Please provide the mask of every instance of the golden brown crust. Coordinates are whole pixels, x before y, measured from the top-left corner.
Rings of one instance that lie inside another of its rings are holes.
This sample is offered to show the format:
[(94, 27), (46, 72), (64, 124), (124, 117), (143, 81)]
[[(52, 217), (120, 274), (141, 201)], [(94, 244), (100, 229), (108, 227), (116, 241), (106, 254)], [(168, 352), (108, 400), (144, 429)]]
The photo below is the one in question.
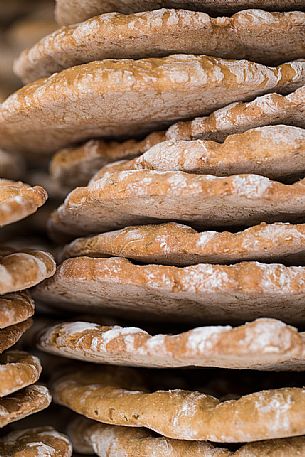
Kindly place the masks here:
[(14, 293), (10, 294), (0, 297), (0, 307), (1, 311), (0, 316), (0, 329), (2, 329), (19, 323), (24, 321), (33, 316), (35, 309), (34, 301), (31, 298), (28, 292), (24, 291), (22, 292)]
[(244, 445), (238, 450), (234, 452), (205, 442), (175, 440), (168, 438), (155, 436), (150, 430), (107, 425), (95, 422), (82, 417), (77, 417), (69, 426), (69, 435), (72, 441), (74, 449), (79, 452), (91, 453), (95, 452), (99, 457), (116, 457), (120, 452), (126, 457), (133, 457), (136, 455), (143, 457), (180, 457), (267, 457), (301, 457), (305, 450), (305, 437), (288, 438), (277, 440), (271, 440)]
[[(304, 57), (305, 21), (305, 13), (298, 12), (280, 13), (271, 13), (261, 10), (247, 10), (239, 12), (231, 17), (221, 17), (213, 18), (204, 13), (185, 10), (161, 9), (158, 10), (127, 15), (116, 13), (100, 15), (73, 26), (64, 27), (43, 38), (33, 47), (22, 52), (14, 67), (15, 72), (26, 84), (67, 68), (89, 62), (106, 59), (161, 57), (173, 54), (201, 54), (234, 59), (246, 59), (265, 64), (274, 65)], [(268, 47), (264, 40), (268, 35)]]
[(0, 330), (0, 354), (12, 346), (17, 342), (18, 342), (21, 337), (30, 327), (32, 323), (32, 319), (27, 319), (27, 320), (19, 323), (15, 325), (10, 326)]
[(277, 318), (289, 323), (304, 323), (304, 291), (305, 267), (286, 267), (280, 264), (265, 264), (254, 262), (244, 262), (233, 265), (223, 265), (200, 264), (191, 267), (179, 268), (171, 266), (149, 265), (135, 265), (123, 258), (99, 258), (79, 257), (66, 260), (58, 267), (56, 274), (33, 290), (34, 297), (38, 300), (60, 308), (68, 308), (90, 312), (122, 316), (122, 312), (128, 311), (128, 318), (152, 319), (160, 321), (187, 321), (195, 323), (220, 322), (243, 322), (261, 317)]
[(7, 457), (45, 457), (49, 456), (56, 457), (71, 457), (72, 453), (72, 447), (66, 436), (58, 432), (51, 427), (38, 427), (29, 429), (14, 431), (0, 439), (0, 451), (1, 455), (5, 455)]
[(17, 221), (26, 217), (35, 212), (38, 208), (44, 204), (47, 198), (46, 190), (39, 186), (32, 187), (21, 182), (16, 182), (3, 179), (0, 179), (0, 225), (6, 225)]
[(183, 8), (191, 10), (203, 11), (208, 13), (217, 14), (229, 14), (236, 11), (248, 8), (262, 8), (266, 10), (277, 11), (294, 10), (303, 9), (304, 5), (302, 0), (267, 0), (207, 0), (203, 1), (199, 0), (138, 0), (134, 1), (124, 0), (57, 0), (56, 7), (56, 19), (59, 24), (69, 24), (83, 21), (99, 14), (117, 11), (124, 14), (160, 8)]
[(190, 173), (223, 176), (246, 173), (262, 175), (272, 179), (297, 178), (305, 174), (305, 130), (297, 127), (282, 125), (260, 127), (237, 134), (229, 135), (223, 143), (199, 140), (187, 141), (165, 141), (154, 146), (138, 158), (127, 161), (115, 162), (102, 167), (91, 181), (96, 181), (101, 178), (107, 173), (126, 170), (142, 170), (140, 169), (167, 171), (184, 171)]
[(305, 61), (296, 61), (276, 67), (268, 67), (244, 60), (236, 61), (203, 56), (181, 55), (173, 55), (165, 58), (131, 60), (127, 59), (98, 61), (70, 68), (24, 87), (6, 100), (0, 107), (0, 147), (10, 151), (47, 153), (75, 142), (95, 137), (116, 137), (141, 135), (170, 124), (177, 120), (208, 114), (218, 108), (234, 101), (245, 100), (260, 94), (276, 91), (286, 93), (294, 90), (303, 85), (305, 81)]
[(249, 260), (270, 261), (282, 261), (290, 265), (303, 264), (305, 256), (305, 224), (291, 224), (287, 223), (261, 224), (235, 233), (224, 231), (210, 231), (198, 232), (188, 226), (175, 223), (129, 227), (119, 230), (85, 238), (79, 238), (66, 245), (59, 255), (61, 261), (70, 257), (88, 256), (93, 257), (124, 257), (146, 263), (154, 263), (166, 265), (186, 266), (201, 263), (213, 263), (224, 264)]
[(11, 248), (0, 246), (0, 294), (5, 294), (26, 289), (32, 287), (55, 273), (56, 265), (52, 255), (43, 251), (30, 249), (19, 252)]
[(276, 320), (270, 319), (259, 319), (253, 322), (234, 328), (229, 326), (207, 327), (199, 327), (183, 333), (172, 335), (158, 335), (151, 336), (148, 332), (136, 327), (106, 326), (85, 322), (61, 323), (45, 329), (39, 339), (39, 348), (50, 353), (85, 361), (90, 362), (130, 366), (156, 367), (160, 368), (193, 366), (269, 370), (302, 370), (305, 366), (305, 347), (304, 334), (298, 333), (296, 329)]
[(140, 378), (136, 381), (129, 378), (130, 369), (115, 367), (94, 367), (86, 369), (74, 370), (58, 378), (53, 384), (52, 392), (55, 402), (64, 405), (78, 413), (100, 422), (115, 425), (148, 428), (169, 438), (188, 440), (199, 440), (228, 443), (249, 442), (268, 439), (282, 438), (303, 435), (305, 431), (303, 416), (305, 401), (305, 390), (300, 388), (287, 388), (261, 391), (243, 396), (236, 400), (220, 401), (214, 397), (194, 391), (176, 390), (168, 390), (148, 392), (145, 383)]
[(197, 175), (178, 171), (132, 170), (106, 173), (103, 178), (93, 182), (87, 187), (76, 188), (67, 197), (64, 203), (53, 214), (49, 223), (50, 231), (54, 237), (61, 235), (71, 238), (92, 233), (100, 233), (130, 226), (174, 221), (193, 225), (198, 228), (253, 225), (262, 222), (295, 222), (302, 221), (305, 201), (305, 179), (290, 185), (285, 185), (262, 176), (248, 174), (219, 177), (212, 175)]
[(41, 372), (41, 365), (38, 358), (24, 352), (13, 350), (7, 352), (0, 357), (0, 376), (1, 380), (0, 385), (0, 397), (6, 396), (27, 386), (35, 383), (39, 379)]
[(51, 396), (47, 388), (41, 385), (34, 385), (25, 388), (20, 391), (0, 399), (0, 428), (35, 413), (40, 411), (48, 407), (51, 401)]
[(166, 132), (154, 132), (141, 141), (130, 141), (118, 143), (100, 141), (88, 142), (76, 148), (60, 150), (53, 158), (51, 162), (51, 173), (60, 183), (67, 184), (72, 188), (85, 185), (98, 169), (105, 165), (116, 160), (127, 159), (143, 154), (154, 145), (166, 140), (172, 141), (201, 139), (203, 140), (224, 141), (228, 135), (243, 132), (249, 129), (261, 126), (276, 124), (286, 124), (304, 128), (305, 85), (294, 92), (286, 96), (273, 93), (259, 97), (248, 103), (243, 102), (235, 103), (216, 111), (209, 116), (195, 119), (191, 121), (179, 122), (170, 127)]

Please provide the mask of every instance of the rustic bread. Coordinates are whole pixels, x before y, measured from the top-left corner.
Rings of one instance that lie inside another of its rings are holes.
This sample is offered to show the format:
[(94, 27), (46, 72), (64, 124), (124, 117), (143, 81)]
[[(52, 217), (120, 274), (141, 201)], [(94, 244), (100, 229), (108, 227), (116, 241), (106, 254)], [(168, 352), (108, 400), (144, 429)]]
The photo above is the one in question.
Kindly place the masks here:
[(19, 341), (19, 340), (22, 336), (30, 327), (32, 323), (32, 319), (27, 319), (27, 320), (14, 325), (9, 326), (2, 329), (0, 329), (0, 354), (12, 346)]
[(99, 258), (79, 257), (66, 260), (59, 266), (55, 275), (33, 289), (33, 296), (38, 300), (63, 309), (76, 309), (77, 311), (124, 316), (126, 318), (153, 319), (159, 321), (182, 321), (196, 323), (218, 322), (222, 323), (243, 322), (261, 317), (269, 317), (276, 318), (288, 323), (304, 323), (305, 267), (286, 267), (280, 264), (262, 264), (255, 262), (243, 262), (238, 264), (225, 266), (221, 265), (201, 264), (184, 268), (156, 265), (135, 265), (123, 258)]
[(3, 296), (0, 297), (0, 307), (1, 311), (0, 316), (0, 329), (1, 329), (17, 324), (26, 320), (31, 317), (34, 313), (35, 309), (35, 305), (28, 292), (24, 291), (22, 292), (14, 293)]
[(27, 386), (35, 383), (39, 379), (41, 372), (41, 365), (38, 358), (25, 352), (11, 350), (6, 352), (0, 358), (0, 370), (1, 374), (0, 391), (0, 397), (6, 396)]
[(275, 67), (269, 67), (244, 60), (229, 60), (205, 56), (181, 55), (173, 55), (168, 57), (136, 60), (125, 59), (96, 61), (64, 70), (45, 79), (41, 79), (24, 87), (7, 99), (0, 107), (0, 147), (9, 151), (17, 151), (25, 153), (47, 153), (76, 142), (95, 137), (116, 137), (141, 135), (179, 120), (207, 114), (234, 101), (247, 100), (264, 93), (276, 91), (282, 93), (290, 92), (305, 84), (305, 60), (295, 61)]

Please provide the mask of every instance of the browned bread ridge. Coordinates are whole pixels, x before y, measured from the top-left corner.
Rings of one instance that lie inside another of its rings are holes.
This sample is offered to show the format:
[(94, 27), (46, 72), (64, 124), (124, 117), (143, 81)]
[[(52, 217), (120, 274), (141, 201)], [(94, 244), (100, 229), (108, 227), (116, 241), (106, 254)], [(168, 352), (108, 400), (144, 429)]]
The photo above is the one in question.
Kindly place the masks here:
[(130, 137), (147, 133), (153, 130), (167, 126), (176, 121), (210, 113), (214, 110), (235, 101), (247, 100), (261, 94), (276, 91), (282, 93), (290, 92), (305, 84), (305, 61), (299, 60), (273, 67), (269, 67), (244, 60), (229, 60), (205, 56), (181, 55), (173, 55), (168, 57), (135, 60), (127, 59), (97, 61), (64, 70), (45, 79), (41, 79), (24, 87), (8, 98), (0, 107), (0, 147), (9, 151), (16, 151), (26, 153), (47, 153), (76, 142), (95, 137)]
[(0, 297), (0, 329), (1, 329), (17, 324), (26, 320), (31, 317), (34, 313), (35, 309), (35, 305), (28, 292), (25, 291), (21, 292), (13, 293)]
[(32, 319), (27, 319), (27, 320), (14, 325), (9, 326), (2, 329), (0, 329), (0, 354), (18, 342), (21, 337), (30, 327), (32, 323)]
[(27, 386), (35, 383), (39, 379), (41, 372), (41, 365), (38, 358), (28, 353), (14, 350), (5, 352), (0, 358), (0, 397), (6, 396)]

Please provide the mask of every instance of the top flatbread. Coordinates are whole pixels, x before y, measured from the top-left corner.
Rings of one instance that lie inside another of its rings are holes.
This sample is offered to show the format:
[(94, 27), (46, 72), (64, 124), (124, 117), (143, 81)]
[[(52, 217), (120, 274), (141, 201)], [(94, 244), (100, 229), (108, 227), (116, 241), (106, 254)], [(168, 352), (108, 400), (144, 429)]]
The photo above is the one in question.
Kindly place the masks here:
[(128, 13), (140, 11), (151, 10), (161, 7), (168, 8), (182, 8), (216, 14), (223, 13), (229, 13), (248, 8), (262, 8), (268, 10), (275, 10), (275, 11), (304, 9), (304, 4), (303, 0), (211, 0), (138, 0), (134, 1), (126, 0), (57, 0), (56, 7), (56, 17), (59, 24), (69, 24), (79, 22), (102, 13), (106, 13), (116, 11), (123, 13)]
[(168, 438), (154, 435), (154, 433), (146, 429), (139, 429), (107, 425), (82, 417), (78, 417), (69, 424), (68, 432), (73, 444), (75, 450), (88, 454), (95, 453), (100, 457), (116, 457), (119, 455), (124, 455), (124, 457), (133, 457), (137, 455), (144, 457), (263, 457), (292, 457), (301, 456), (305, 451), (305, 437), (290, 438), (278, 440), (272, 440), (244, 445), (238, 450), (234, 452), (225, 448), (221, 448), (206, 442), (175, 440)]
[(296, 61), (276, 67), (268, 67), (244, 60), (238, 61), (203, 56), (181, 55), (173, 55), (165, 58), (130, 60), (125, 59), (99, 61), (70, 68), (24, 87), (7, 99), (0, 107), (0, 147), (10, 151), (46, 153), (79, 141), (94, 137), (113, 137), (141, 135), (170, 124), (177, 120), (208, 114), (218, 108), (234, 101), (245, 100), (260, 94), (277, 91), (284, 93), (292, 91), (303, 85), (305, 81), (305, 61)]
[(80, 146), (61, 150), (51, 159), (51, 173), (54, 178), (64, 185), (71, 188), (86, 185), (91, 177), (104, 165), (117, 160), (134, 158), (144, 153), (153, 146), (166, 140), (176, 141), (181, 140), (194, 140), (199, 139), (203, 140), (224, 141), (227, 136), (236, 133), (241, 133), (249, 129), (267, 125), (283, 124), (305, 128), (305, 85), (287, 96), (283, 96), (275, 93), (261, 96), (248, 103), (242, 102), (232, 104), (216, 111), (209, 116), (175, 124), (165, 132), (153, 132), (142, 140), (130, 140), (123, 142), (108, 142), (101, 140), (89, 141)]
[(38, 208), (44, 204), (47, 198), (47, 193), (42, 187), (38, 186), (32, 187), (21, 182), (16, 182), (3, 179), (0, 179), (0, 225), (6, 225), (17, 221), (26, 217), (35, 212)]
[(37, 428), (34, 428), (11, 432), (0, 439), (0, 455), (7, 457), (67, 457), (71, 457), (72, 453), (72, 447), (69, 441), (65, 435), (59, 433), (51, 427), (41, 427)]
[[(48, 76), (63, 69), (89, 62), (106, 59), (161, 57), (173, 54), (201, 54), (236, 59), (246, 59), (265, 64), (274, 65), (304, 57), (305, 53), (305, 13), (298, 12), (280, 13), (270, 13), (260, 10), (250, 10), (242, 11), (229, 18), (225, 17), (212, 18), (204, 13), (182, 10), (161, 9), (127, 16), (117, 13), (101, 15), (74, 26), (64, 27), (42, 39), (30, 49), (23, 51), (14, 66), (15, 73), (26, 83)], [(268, 46), (266, 46), (266, 36), (268, 36)]]

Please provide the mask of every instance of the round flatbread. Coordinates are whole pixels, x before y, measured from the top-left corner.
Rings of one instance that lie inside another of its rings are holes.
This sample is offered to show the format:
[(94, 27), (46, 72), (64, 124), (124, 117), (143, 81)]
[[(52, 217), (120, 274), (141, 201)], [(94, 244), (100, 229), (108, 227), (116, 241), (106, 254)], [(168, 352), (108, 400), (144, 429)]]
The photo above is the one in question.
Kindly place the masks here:
[(179, 321), (196, 323), (203, 322), (206, 326), (206, 322), (232, 323), (249, 321), (262, 317), (270, 317), (283, 320), (284, 322), (300, 324), (304, 322), (305, 267), (287, 267), (280, 264), (266, 264), (255, 262), (244, 262), (232, 265), (222, 265), (200, 264), (184, 268), (156, 265), (135, 265), (124, 258), (100, 258), (78, 257), (66, 260), (58, 267), (56, 274), (33, 290), (34, 297), (38, 300), (63, 309), (74, 309), (78, 311), (114, 315), (145, 320), (152, 319), (158, 321)]
[(51, 401), (51, 396), (47, 388), (41, 385), (34, 385), (25, 388), (22, 390), (0, 399), (0, 429), (10, 423), (20, 420), (32, 414), (40, 411), (48, 407)]
[(8, 457), (20, 457), (23, 455), (29, 457), (45, 457), (49, 456), (60, 457), (72, 457), (72, 447), (67, 437), (51, 427), (40, 427), (38, 428), (34, 428), (11, 432), (0, 439), (0, 453)]
[(79, 238), (64, 247), (63, 251), (58, 255), (61, 261), (68, 258), (84, 256), (95, 257), (123, 257), (145, 263), (152, 263), (166, 265), (186, 266), (201, 263), (225, 264), (249, 260), (268, 261), (280, 261), (290, 265), (302, 265), (305, 258), (305, 224), (298, 224), (280, 223), (268, 224), (264, 223), (235, 233), (226, 231), (207, 231), (199, 232), (186, 225), (173, 223), (155, 225), (135, 226), (86, 238)]
[(136, 60), (124, 59), (98, 61), (70, 68), (24, 87), (7, 99), (0, 107), (0, 147), (9, 151), (17, 151), (25, 153), (48, 153), (76, 142), (97, 137), (130, 137), (147, 133), (152, 130), (161, 128), (179, 120), (207, 114), (234, 101), (242, 101), (261, 94), (275, 91), (286, 94), (305, 84), (305, 61), (295, 61), (275, 67), (269, 67), (244, 60), (228, 60), (205, 56), (181, 55), (173, 55), (168, 57)]
[(276, 320), (268, 319), (260, 319), (239, 327), (222, 326), (212, 327), (199, 327), (183, 333), (173, 335), (163, 334), (151, 335), (147, 332), (136, 327), (106, 326), (85, 322), (60, 323), (44, 330), (39, 339), (39, 348), (50, 353), (85, 361), (99, 363), (106, 363), (118, 365), (166, 368), (194, 366), (201, 367), (212, 367), (269, 370), (301, 370), (305, 368), (305, 333), (298, 333), (296, 329)]
[(25, 352), (11, 350), (7, 352), (0, 357), (0, 371), (1, 375), (0, 390), (0, 397), (6, 396), (25, 387), (35, 383), (39, 379), (41, 372), (41, 365), (38, 358)]
[(15, 325), (28, 319), (34, 314), (35, 308), (34, 302), (31, 298), (28, 292), (24, 291), (22, 292), (14, 293), (3, 296), (0, 297), (0, 307), (1, 311), (0, 316), (0, 329)]
[[(210, 441), (228, 443), (249, 442), (267, 439), (284, 438), (305, 434), (304, 408), (305, 404), (305, 390), (301, 388), (286, 388), (261, 391), (246, 395), (234, 400), (221, 401), (209, 395), (195, 391), (175, 390), (161, 390), (150, 392), (147, 388), (140, 373), (131, 369), (112, 367), (73, 369), (68, 373), (59, 377), (53, 384), (52, 391), (55, 402), (67, 407), (80, 414), (103, 423), (131, 427), (142, 427), (150, 429), (169, 438), (188, 440)], [(234, 421), (230, 420), (234, 416)]]
[(0, 179), (0, 225), (3, 226), (15, 222), (24, 218), (37, 211), (38, 208), (44, 204), (47, 198), (47, 194), (43, 188), (39, 186), (32, 187), (21, 182), (16, 182), (3, 179)]
[(0, 294), (4, 294), (26, 289), (35, 285), (54, 274), (56, 269), (56, 264), (50, 253), (38, 250), (23, 250), (23, 252), (18, 252), (11, 248), (3, 246), (0, 246)]
[(300, 457), (305, 450), (305, 437), (300, 437), (266, 441), (249, 444), (243, 446), (235, 452), (206, 442), (175, 440), (169, 438), (158, 436), (146, 429), (136, 429), (102, 424), (82, 417), (74, 419), (69, 425), (68, 432), (73, 444), (75, 450), (88, 454), (96, 454), (100, 457), (116, 457), (119, 452), (126, 457), (133, 457), (136, 455), (143, 457), (186, 457), (267, 457), (296, 457), (299, 453)]
[[(26, 83), (48, 76), (63, 69), (90, 62), (106, 59), (135, 59), (151, 57), (162, 57), (172, 54), (190, 54), (209, 55), (234, 59), (245, 59), (269, 65), (274, 65), (304, 57), (305, 23), (305, 13), (298, 12), (280, 13), (271, 13), (260, 10), (247, 10), (239, 12), (231, 17), (211, 17), (204, 13), (186, 10), (160, 9), (135, 14), (125, 15), (118, 13), (100, 15), (73, 26), (64, 27), (43, 38), (31, 48), (22, 52), (14, 66), (15, 73)], [(265, 36), (268, 36), (269, 46), (266, 46)]]
[(22, 336), (30, 327), (32, 323), (32, 319), (27, 319), (26, 321), (10, 326), (0, 330), (0, 354), (12, 346), (19, 341), (19, 340)]

